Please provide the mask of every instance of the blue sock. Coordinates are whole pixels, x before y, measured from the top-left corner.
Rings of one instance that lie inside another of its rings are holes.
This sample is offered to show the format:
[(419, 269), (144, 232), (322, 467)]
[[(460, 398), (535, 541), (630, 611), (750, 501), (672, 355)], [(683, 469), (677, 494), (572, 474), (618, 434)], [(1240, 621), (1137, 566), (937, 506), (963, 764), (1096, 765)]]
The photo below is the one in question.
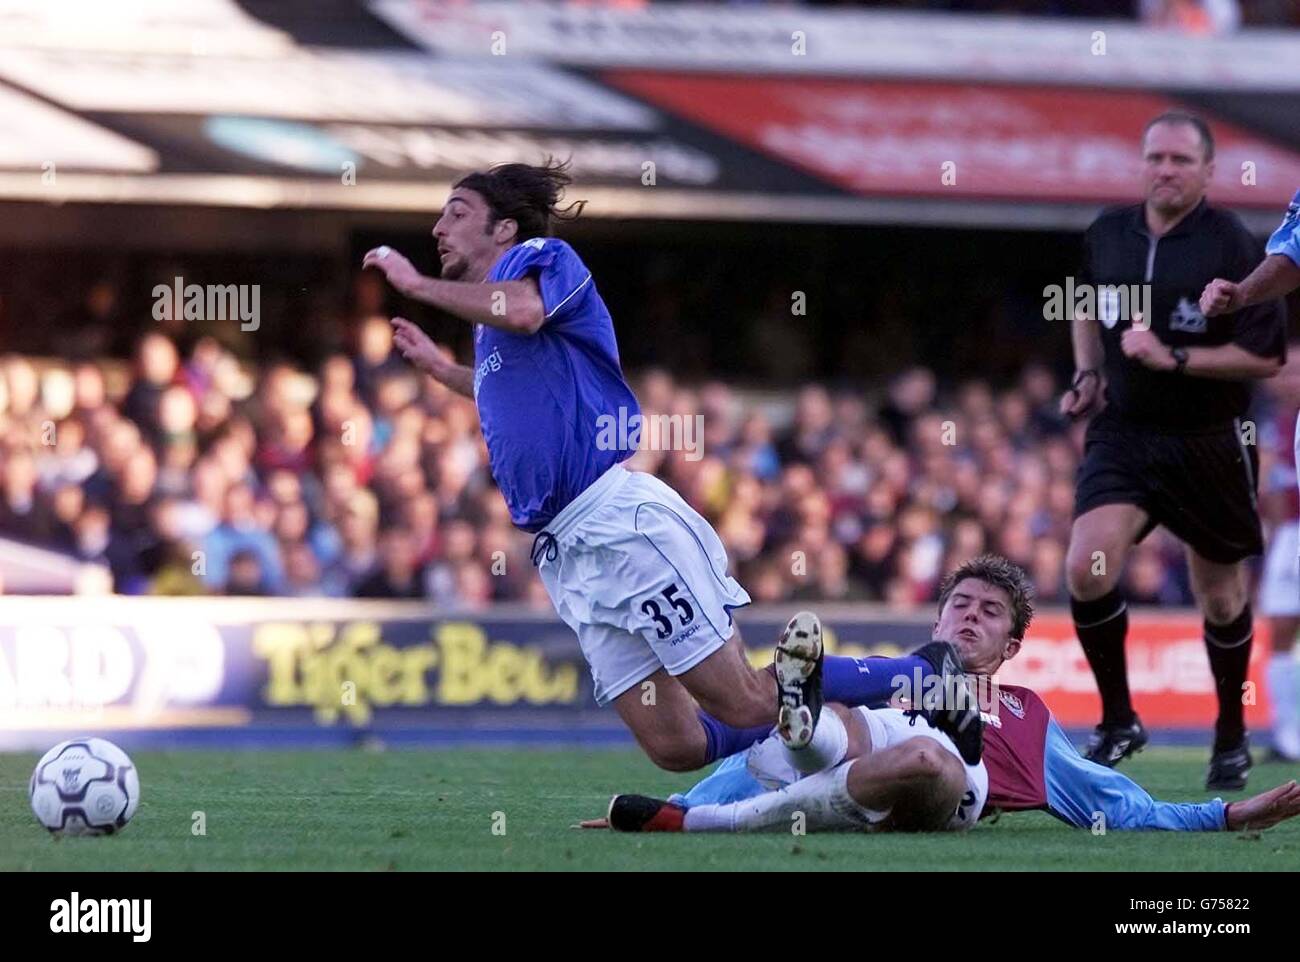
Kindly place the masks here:
[(707, 738), (707, 763), (711, 763), (721, 758), (727, 757), (745, 749), (766, 737), (771, 733), (773, 726), (769, 725), (741, 729), (727, 725), (702, 710), (698, 710), (698, 716)]
[(885, 707), (895, 693), (906, 685), (908, 691), (919, 691), (924, 679), (935, 674), (934, 668), (922, 657), (910, 655), (895, 658), (881, 657), (856, 658), (826, 655), (823, 664), (823, 694), (827, 702), (838, 702), (848, 706)]

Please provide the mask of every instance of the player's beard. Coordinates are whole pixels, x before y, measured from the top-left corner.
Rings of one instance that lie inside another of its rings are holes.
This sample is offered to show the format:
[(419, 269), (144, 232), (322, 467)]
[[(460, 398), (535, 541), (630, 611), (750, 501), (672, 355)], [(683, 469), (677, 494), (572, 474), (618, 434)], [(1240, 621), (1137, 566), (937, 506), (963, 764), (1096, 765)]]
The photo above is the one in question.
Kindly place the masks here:
[(464, 258), (454, 255), (451, 259), (441, 266), (440, 275), (441, 279), (446, 280), (459, 280), (463, 278), (468, 268), (468, 264)]

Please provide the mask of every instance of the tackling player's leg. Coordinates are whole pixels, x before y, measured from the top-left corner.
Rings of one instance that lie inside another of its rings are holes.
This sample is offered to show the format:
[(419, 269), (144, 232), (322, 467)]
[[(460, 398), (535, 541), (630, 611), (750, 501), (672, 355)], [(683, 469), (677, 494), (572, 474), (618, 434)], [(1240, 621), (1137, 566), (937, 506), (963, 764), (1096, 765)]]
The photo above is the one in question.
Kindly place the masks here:
[(790, 748), (803, 748), (812, 741), (823, 707), (822, 684), (823, 654), (821, 625), (816, 616), (806, 611), (795, 615), (788, 624), (776, 647), (773, 664), (779, 702), (776, 726), (782, 741)]
[[(981, 767), (966, 767), (952, 746), (926, 734), (903, 738), (895, 744), (875, 746), (863, 712), (844, 713), (836, 706), (856, 755), (825, 770), (796, 780), (782, 788), (725, 804), (697, 804), (688, 809), (673, 802), (639, 795), (616, 795), (609, 808), (608, 827), (620, 832), (742, 832), (789, 831), (801, 822), (806, 831), (882, 830), (887, 831), (930, 831), (965, 828), (974, 823), (987, 792), (987, 776)], [(883, 743), (909, 728), (907, 721), (892, 726), (875, 724)]]
[(961, 759), (942, 748), (932, 739), (917, 737), (879, 752), (874, 752), (855, 761), (849, 769), (847, 788), (852, 799), (865, 810), (884, 814), (878, 828), (899, 831), (937, 831), (948, 827), (966, 792), (966, 772)]
[[(821, 710), (817, 741), (794, 750), (775, 736), (755, 746), (747, 755), (731, 759), (723, 768), (733, 768), (732, 776), (739, 777), (737, 803), (723, 802), (729, 793), (713, 783), (730, 778), (721, 769), (705, 780), (704, 797), (716, 800), (691, 807), (691, 825), (686, 825), (686, 805), (639, 795), (616, 795), (611, 801), (606, 822), (613, 830), (632, 832), (683, 831), (745, 832), (789, 829), (801, 818), (807, 831), (861, 829), (871, 825), (848, 795), (846, 755), (870, 751), (870, 734), (858, 714), (837, 705), (827, 705)], [(779, 790), (763, 792), (759, 783), (785, 785)], [(749, 761), (736, 770), (734, 763), (746, 757)], [(760, 781), (754, 781), (754, 771), (760, 774)], [(832, 745), (820, 744), (831, 739)]]

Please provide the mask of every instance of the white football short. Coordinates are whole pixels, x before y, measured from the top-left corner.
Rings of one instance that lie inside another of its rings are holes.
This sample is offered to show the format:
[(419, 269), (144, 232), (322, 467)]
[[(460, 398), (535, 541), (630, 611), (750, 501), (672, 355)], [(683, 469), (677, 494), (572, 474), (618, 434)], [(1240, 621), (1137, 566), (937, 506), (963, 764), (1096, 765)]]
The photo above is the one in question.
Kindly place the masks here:
[(603, 706), (662, 667), (675, 676), (688, 671), (721, 647), (735, 631), (731, 610), (750, 604), (750, 596), (728, 573), (725, 547), (708, 522), (667, 485), (654, 476), (615, 465), (560, 512), (534, 544), (540, 575), (557, 613), (575, 632), (593, 677), (595, 700)]
[(931, 738), (962, 761), (966, 774), (966, 789), (959, 805), (948, 825), (949, 830), (967, 830), (976, 823), (987, 799), (989, 782), (987, 770), (982, 760), (976, 765), (966, 764), (952, 740), (947, 734), (933, 727), (923, 718), (909, 715), (900, 709), (890, 708), (871, 709), (859, 708), (855, 709), (866, 721), (870, 734), (873, 750), (897, 745), (916, 737)]
[[(891, 747), (916, 737), (929, 737), (961, 760), (960, 753), (949, 736), (930, 725), (924, 718), (917, 716), (914, 722), (903, 710), (891, 708), (871, 709), (861, 707), (854, 709), (867, 724), (873, 751)], [(779, 739), (770, 737), (751, 747), (747, 759), (748, 772), (766, 789), (772, 791), (785, 787), (803, 776), (790, 765)], [(982, 761), (972, 767), (962, 760), (966, 773), (966, 792), (946, 828), (952, 832), (970, 829), (977, 821), (987, 799), (989, 784), (987, 769)]]

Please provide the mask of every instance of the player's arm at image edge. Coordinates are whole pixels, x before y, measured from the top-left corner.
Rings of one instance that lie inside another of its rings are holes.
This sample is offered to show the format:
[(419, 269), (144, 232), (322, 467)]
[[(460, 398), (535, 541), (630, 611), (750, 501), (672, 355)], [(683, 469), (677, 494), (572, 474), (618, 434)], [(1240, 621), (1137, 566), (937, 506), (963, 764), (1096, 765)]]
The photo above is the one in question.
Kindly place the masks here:
[[(1271, 297), (1257, 297), (1254, 302), (1238, 308), (1233, 316), (1234, 329), (1231, 342), (1217, 347), (1188, 348), (1187, 373), (1214, 378), (1245, 379), (1263, 379), (1275, 376), (1282, 369), (1286, 354), (1286, 324), (1284, 303), (1275, 295)], [(1260, 245), (1242, 224), (1237, 222), (1234, 241), (1236, 265), (1232, 276), (1253, 275), (1269, 261), (1259, 262)]]
[(1107, 830), (1221, 831), (1226, 828), (1225, 806), (1219, 798), (1203, 803), (1175, 803), (1158, 801), (1127, 776), (1083, 758), (1070, 742), (1055, 720), (1051, 719), (1048, 725), (1044, 754), (1044, 778), (1047, 789), (1048, 807), (1052, 814), (1071, 825), (1096, 831), (1099, 826)]
[[(1300, 260), (1294, 260), (1288, 253), (1274, 253), (1267, 256), (1237, 287), (1243, 307), (1251, 307), (1261, 303), (1283, 297), (1300, 287)], [(1296, 250), (1296, 257), (1300, 259), (1300, 250)], [(1293, 242), (1293, 246), (1300, 247), (1300, 245)]]

